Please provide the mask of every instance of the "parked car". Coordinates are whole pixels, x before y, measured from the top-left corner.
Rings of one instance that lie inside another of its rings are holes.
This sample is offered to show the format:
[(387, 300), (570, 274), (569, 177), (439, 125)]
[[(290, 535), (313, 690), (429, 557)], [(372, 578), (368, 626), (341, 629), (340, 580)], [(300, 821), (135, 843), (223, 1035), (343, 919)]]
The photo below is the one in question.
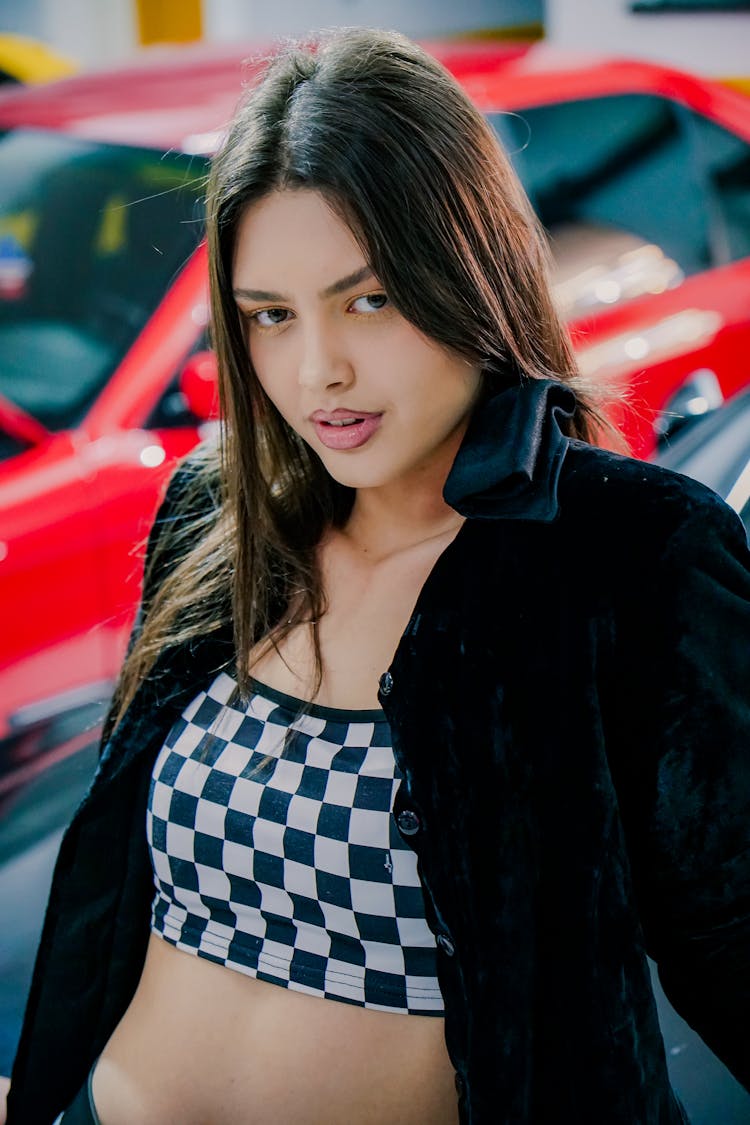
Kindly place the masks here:
[[(140, 572), (137, 544), (143, 540), (166, 474), (215, 416), (214, 367), (206, 348), (207, 294), (200, 216), (208, 161), (252, 68), (240, 49), (169, 51), (118, 72), (79, 76), (45, 87), (9, 90), (0, 95), (0, 602), (0, 773), (26, 775), (33, 762), (85, 727), (111, 690), (135, 604)], [(648, 453), (700, 372), (712, 404), (739, 388), (747, 377), (745, 356), (750, 338), (750, 103), (738, 93), (684, 74), (642, 63), (565, 60), (539, 45), (450, 44), (431, 47), (457, 76), (504, 141), (551, 238), (556, 294), (573, 332), (583, 370), (633, 399), (631, 409), (616, 408), (637, 453)]]

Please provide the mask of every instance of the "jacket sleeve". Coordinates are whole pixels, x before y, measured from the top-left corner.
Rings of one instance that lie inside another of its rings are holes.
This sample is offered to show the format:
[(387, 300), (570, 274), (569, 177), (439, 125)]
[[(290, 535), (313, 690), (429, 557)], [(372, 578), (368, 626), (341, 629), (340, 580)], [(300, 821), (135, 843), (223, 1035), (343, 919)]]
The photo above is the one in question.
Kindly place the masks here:
[(750, 1088), (750, 593), (750, 561), (744, 529), (736, 514), (707, 489), (690, 482), (682, 514), (659, 557), (646, 560), (638, 583), (631, 579), (627, 619), (618, 623), (617, 710), (617, 768), (613, 768), (647, 951), (658, 964), (660, 979), (671, 1002), (746, 1087)]
[[(154, 696), (148, 695), (145, 703), (134, 707), (136, 722), (118, 748), (118, 766), (130, 755), (130, 763), (95, 788), (102, 775), (101, 767), (62, 837), (13, 1068), (12, 1086), (8, 1097), (8, 1121), (14, 1125), (48, 1125), (65, 1105), (69, 1104), (129, 1003), (136, 988), (145, 955), (153, 880), (143, 828), (146, 793), (150, 772), (137, 757), (147, 738), (159, 726), (150, 710)], [(208, 523), (217, 509), (216, 476), (210, 464), (210, 452), (197, 449), (173, 474), (149, 535), (142, 605), (147, 606), (165, 575), (183, 553), (203, 515)], [(100, 746), (105, 749), (106, 730)], [(137, 622), (132, 637), (139, 635)]]

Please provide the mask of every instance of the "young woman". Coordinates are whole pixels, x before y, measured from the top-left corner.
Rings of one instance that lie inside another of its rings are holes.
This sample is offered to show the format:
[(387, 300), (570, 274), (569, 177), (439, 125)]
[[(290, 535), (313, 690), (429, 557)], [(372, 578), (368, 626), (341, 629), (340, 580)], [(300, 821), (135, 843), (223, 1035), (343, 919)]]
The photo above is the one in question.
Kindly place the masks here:
[(225, 421), (220, 450), (200, 448), (176, 472), (150, 538), (141, 613), (106, 729), (99, 770), (61, 848), (9, 1097), (9, 1124), (351, 1125), (521, 1125), (671, 1125), (686, 1120), (669, 1086), (645, 953), (653, 955), (672, 1000), (745, 1084), (750, 1080), (750, 820), (747, 749), (750, 568), (741, 523), (716, 496), (689, 480), (595, 447), (598, 415), (576, 377), (573, 356), (550, 301), (542, 240), (527, 203), (488, 126), (441, 67), (399, 35), (355, 30), (277, 56), (239, 110), (213, 168), (208, 203), (213, 321)]

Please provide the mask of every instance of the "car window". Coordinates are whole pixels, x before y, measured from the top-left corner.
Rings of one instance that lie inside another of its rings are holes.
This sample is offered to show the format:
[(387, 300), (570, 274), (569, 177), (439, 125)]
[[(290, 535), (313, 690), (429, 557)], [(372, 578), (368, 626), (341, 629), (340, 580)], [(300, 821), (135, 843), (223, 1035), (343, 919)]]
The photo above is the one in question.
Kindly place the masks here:
[(202, 233), (201, 203), (205, 190), (205, 163), (193, 157), (95, 143), (41, 131), (15, 130), (0, 135), (0, 392), (55, 431), (78, 423), (155, 309), (174, 276), (198, 244)]
[(545, 228), (551, 234), (554, 255), (556, 234), (561, 233), (561, 268), (570, 274), (569, 255), (574, 247), (579, 255), (587, 241), (591, 248), (576, 267), (579, 274), (603, 264), (615, 274), (601, 290), (602, 305), (647, 292), (658, 292), (711, 265), (709, 226), (686, 113), (668, 99), (652, 95), (626, 94), (534, 107), (511, 114), (495, 114), (489, 117), (515, 167)]
[(750, 144), (707, 118), (694, 114), (693, 119), (700, 170), (704, 176), (712, 224), (712, 245), (717, 263), (731, 262), (750, 255)]

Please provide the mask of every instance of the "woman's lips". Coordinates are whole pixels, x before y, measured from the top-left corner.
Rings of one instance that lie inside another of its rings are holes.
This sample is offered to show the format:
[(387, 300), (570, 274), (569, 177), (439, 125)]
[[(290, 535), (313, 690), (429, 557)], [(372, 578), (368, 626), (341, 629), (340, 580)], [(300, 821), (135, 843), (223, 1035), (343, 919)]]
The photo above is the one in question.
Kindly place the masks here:
[(370, 414), (361, 416), (344, 416), (333, 418), (328, 421), (313, 417), (312, 421), (317, 435), (322, 444), (331, 449), (338, 450), (346, 450), (360, 447), (366, 443), (379, 428), (382, 418), (382, 414)]

